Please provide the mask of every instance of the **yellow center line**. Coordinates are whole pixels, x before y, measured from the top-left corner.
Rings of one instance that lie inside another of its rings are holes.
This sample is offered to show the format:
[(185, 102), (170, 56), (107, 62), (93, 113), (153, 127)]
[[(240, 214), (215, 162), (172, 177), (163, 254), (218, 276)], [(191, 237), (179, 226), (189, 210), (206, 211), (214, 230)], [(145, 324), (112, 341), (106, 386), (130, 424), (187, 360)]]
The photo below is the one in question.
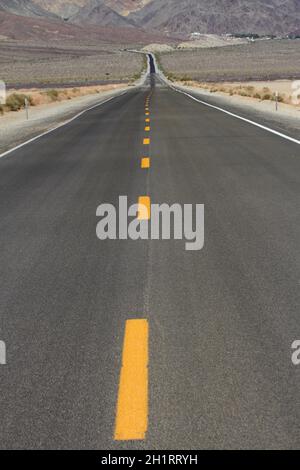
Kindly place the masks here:
[(145, 121), (147, 123), (151, 122), (150, 121), (150, 118), (146, 118)]
[(150, 130), (150, 126), (146, 126), (145, 129), (145, 131), (149, 132)]
[(140, 196), (138, 202), (138, 220), (149, 220), (151, 216), (151, 202), (150, 197), (146, 196)]
[(122, 364), (119, 387), (114, 440), (140, 440), (145, 439), (148, 426), (148, 340), (149, 332), (148, 321), (144, 319), (137, 319), (126, 321), (125, 335), (123, 349)]
[(150, 143), (150, 138), (144, 138), (143, 143), (145, 145), (149, 145)]
[(141, 168), (145, 169), (150, 168), (150, 158), (146, 157), (144, 157), (143, 159), (142, 157), (141, 164)]
[(146, 112), (145, 115), (148, 116), (151, 114), (148, 112)]

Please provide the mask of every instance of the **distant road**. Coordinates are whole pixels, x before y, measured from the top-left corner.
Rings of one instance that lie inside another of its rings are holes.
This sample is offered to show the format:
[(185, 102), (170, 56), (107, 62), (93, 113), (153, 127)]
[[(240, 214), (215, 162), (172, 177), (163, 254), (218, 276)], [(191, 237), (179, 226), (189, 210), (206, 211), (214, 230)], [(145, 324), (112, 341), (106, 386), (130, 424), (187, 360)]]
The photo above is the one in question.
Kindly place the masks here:
[[(118, 97), (88, 112), (67, 125), (0, 159), (0, 286), (0, 340), (5, 341), (7, 349), (7, 366), (0, 366), (0, 448), (171, 449), (234, 448), (300, 448), (300, 367), (291, 363), (291, 343), (300, 337), (300, 259), (299, 254), (300, 160), (299, 145), (192, 100), (164, 86), (152, 74), (145, 86)], [(137, 203), (141, 196), (150, 197), (153, 203), (205, 204), (205, 247), (202, 251), (186, 252), (183, 241), (100, 241), (96, 236), (96, 208), (103, 202), (117, 205), (119, 195), (126, 195), (130, 204)], [(149, 167), (141, 168), (142, 157), (149, 158)], [(139, 440), (126, 441), (134, 432)], [(149, 116), (144, 108), (149, 96)], [(135, 383), (129, 374), (136, 369)], [(151, 139), (149, 145), (143, 145), (145, 138)], [(126, 416), (126, 410), (137, 414)], [(115, 427), (118, 419), (120, 435)], [(124, 343), (125, 327), (128, 341)]]

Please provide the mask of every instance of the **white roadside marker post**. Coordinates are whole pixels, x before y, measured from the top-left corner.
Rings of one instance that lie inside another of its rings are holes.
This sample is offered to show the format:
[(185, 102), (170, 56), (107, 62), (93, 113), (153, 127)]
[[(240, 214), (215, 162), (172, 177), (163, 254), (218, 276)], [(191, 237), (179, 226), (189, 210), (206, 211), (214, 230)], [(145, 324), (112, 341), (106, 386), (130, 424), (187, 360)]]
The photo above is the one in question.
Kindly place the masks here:
[(277, 112), (278, 110), (278, 97), (279, 95), (277, 90), (275, 93), (275, 106)]
[(25, 98), (25, 103), (26, 117), (27, 121), (29, 118), (29, 102), (27, 98)]

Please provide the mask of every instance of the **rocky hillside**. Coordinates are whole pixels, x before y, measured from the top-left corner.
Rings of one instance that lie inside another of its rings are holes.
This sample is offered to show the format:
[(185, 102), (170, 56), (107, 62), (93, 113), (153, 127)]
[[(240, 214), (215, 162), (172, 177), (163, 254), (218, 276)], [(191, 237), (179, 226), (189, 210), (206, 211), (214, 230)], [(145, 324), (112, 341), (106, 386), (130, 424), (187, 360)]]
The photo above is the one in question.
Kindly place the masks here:
[(231, 33), (285, 34), (296, 31), (300, 28), (300, 0), (162, 0), (153, 0), (141, 10), (128, 16), (128, 17), (144, 28), (158, 29), (162, 32), (190, 33), (195, 32), (218, 34)]
[(193, 32), (198, 32), (203, 34), (248, 33), (283, 35), (300, 31), (300, 0), (0, 0), (0, 11), (30, 17), (65, 18), (71, 23), (86, 25), (88, 24), (100, 26), (142, 28), (149, 31), (156, 31), (160, 33), (178, 34), (187, 35)]
[(47, 9), (43, 9), (40, 5), (31, 0), (0, 0), (0, 11), (13, 14), (30, 17), (41, 17), (54, 18), (57, 16)]
[(77, 13), (69, 18), (69, 22), (77, 24), (86, 24), (86, 23), (95, 25), (120, 27), (132, 26), (134, 23), (121, 15), (106, 5), (103, 0), (90, 0), (86, 5), (79, 9)]
[[(79, 13), (80, 8), (89, 8), (91, 11), (93, 7), (89, 6), (90, 4), (90, 0), (32, 0), (35, 4), (56, 14), (62, 17), (67, 18), (74, 15)], [(114, 11), (123, 16), (126, 16), (130, 13), (139, 10), (152, 0), (103, 0), (104, 5), (110, 8)]]

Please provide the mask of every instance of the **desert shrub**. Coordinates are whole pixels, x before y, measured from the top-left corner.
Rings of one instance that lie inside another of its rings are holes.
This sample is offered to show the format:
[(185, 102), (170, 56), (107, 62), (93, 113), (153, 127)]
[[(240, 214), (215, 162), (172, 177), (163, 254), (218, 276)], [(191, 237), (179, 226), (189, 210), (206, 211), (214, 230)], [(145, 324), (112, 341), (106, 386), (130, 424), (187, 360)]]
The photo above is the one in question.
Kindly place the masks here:
[(262, 100), (272, 100), (272, 95), (269, 93), (264, 93), (262, 97)]
[(176, 80), (176, 76), (172, 73), (168, 73), (167, 78), (171, 81), (175, 81)]
[(49, 90), (48, 91), (47, 89), (46, 94), (51, 101), (57, 101), (59, 97), (59, 94), (57, 90), (53, 89)]
[(34, 105), (32, 97), (29, 95), (20, 94), (16, 93), (11, 94), (13, 95), (9, 95), (6, 101), (6, 106), (9, 110), (13, 111), (17, 111), (25, 107), (25, 99), (27, 98), (28, 101), (30, 105)]
[(3, 115), (4, 113), (4, 109), (3, 105), (0, 104), (0, 115)]
[(257, 92), (252, 96), (256, 99), (261, 99), (262, 98), (260, 93), (258, 92)]
[(18, 98), (17, 94), (13, 94), (9, 96), (6, 101), (6, 105), (10, 111), (17, 111), (22, 108), (23, 105), (24, 107), (24, 103), (21, 103), (19, 98)]
[(186, 82), (192, 81), (192, 78), (191, 77), (187, 75), (183, 75), (181, 79), (179, 80), (183, 81), (187, 81)]

